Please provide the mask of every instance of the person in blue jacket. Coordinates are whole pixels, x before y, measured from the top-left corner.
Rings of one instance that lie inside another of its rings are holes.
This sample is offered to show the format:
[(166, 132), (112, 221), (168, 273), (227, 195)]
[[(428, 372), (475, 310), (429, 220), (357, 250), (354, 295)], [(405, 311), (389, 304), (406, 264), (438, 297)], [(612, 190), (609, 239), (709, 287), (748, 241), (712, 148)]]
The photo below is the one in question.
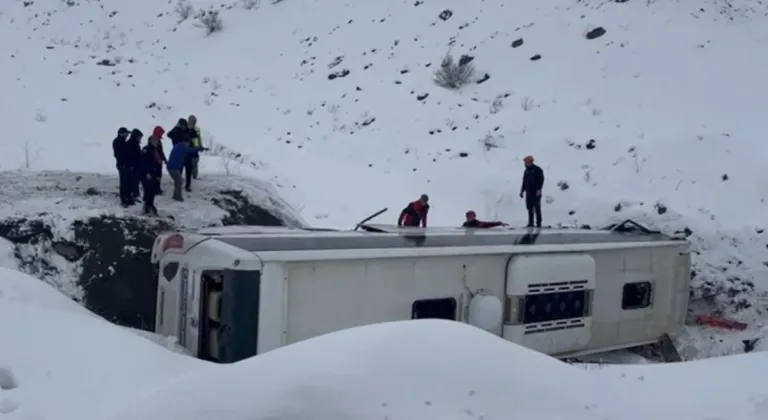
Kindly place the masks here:
[(187, 157), (190, 152), (198, 152), (206, 149), (199, 147), (191, 147), (188, 138), (184, 138), (174, 144), (167, 161), (166, 167), (174, 183), (174, 188), (173, 199), (177, 201), (184, 201), (182, 194), (182, 189), (184, 186), (184, 181), (182, 177), (182, 171), (187, 160)]

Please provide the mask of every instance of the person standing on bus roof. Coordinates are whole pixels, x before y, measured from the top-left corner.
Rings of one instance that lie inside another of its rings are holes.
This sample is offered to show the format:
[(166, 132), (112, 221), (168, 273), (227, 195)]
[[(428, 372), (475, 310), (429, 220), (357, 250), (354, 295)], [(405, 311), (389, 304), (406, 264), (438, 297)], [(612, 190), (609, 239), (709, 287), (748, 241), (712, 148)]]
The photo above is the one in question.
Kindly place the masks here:
[(527, 227), (534, 227), (534, 214), (535, 216), (536, 226), (540, 228), (542, 225), (542, 220), (541, 203), (542, 191), (545, 179), (543, 170), (539, 166), (535, 165), (533, 156), (528, 156), (524, 157), (525, 168), (520, 191), (520, 198), (525, 197), (528, 214), (528, 223)]
[(470, 210), (465, 213), (465, 221), (461, 227), (468, 228), (491, 228), (501, 226), (508, 226), (508, 224), (500, 221), (481, 221), (476, 218), (476, 214), (474, 210)]
[(429, 198), (427, 194), (422, 194), (419, 199), (410, 203), (402, 210), (398, 220), (398, 227), (420, 227), (427, 228), (427, 217), (430, 206), (429, 205)]

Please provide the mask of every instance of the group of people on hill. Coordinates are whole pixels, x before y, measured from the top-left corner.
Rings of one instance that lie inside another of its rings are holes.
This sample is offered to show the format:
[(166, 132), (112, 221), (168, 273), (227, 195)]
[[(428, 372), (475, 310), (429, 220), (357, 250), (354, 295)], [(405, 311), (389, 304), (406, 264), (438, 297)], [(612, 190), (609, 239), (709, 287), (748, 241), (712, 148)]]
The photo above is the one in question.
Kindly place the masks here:
[[(207, 150), (201, 143), (201, 133), (195, 116), (191, 115), (187, 119), (181, 118), (167, 134), (172, 143), (171, 153), (166, 157), (161, 140), (166, 133), (162, 126), (155, 126), (145, 145), (141, 146), (143, 134), (140, 130), (135, 128), (130, 131), (125, 127), (119, 127), (117, 136), (112, 143), (114, 156), (119, 177), (119, 195), (122, 207), (130, 207), (142, 200), (144, 213), (148, 215), (158, 215), (155, 205), (155, 197), (162, 194), (161, 183), (164, 164), (174, 184), (173, 199), (177, 201), (183, 201), (182, 188), (191, 193), (192, 179), (198, 179), (198, 167), (201, 151)], [(143, 191), (143, 198), (139, 198), (139, 185)]]
[[(529, 155), (524, 158), (525, 169), (519, 194), (520, 198), (525, 198), (528, 215), (528, 222), (527, 227), (542, 227), (541, 197), (545, 179), (543, 169), (534, 164), (534, 157)], [(397, 223), (399, 227), (427, 227), (427, 218), (430, 207), (428, 194), (422, 194), (418, 200), (411, 202), (401, 211)], [(461, 227), (468, 228), (489, 228), (509, 225), (500, 221), (484, 221), (478, 220), (475, 211), (470, 210), (465, 213), (465, 221)]]

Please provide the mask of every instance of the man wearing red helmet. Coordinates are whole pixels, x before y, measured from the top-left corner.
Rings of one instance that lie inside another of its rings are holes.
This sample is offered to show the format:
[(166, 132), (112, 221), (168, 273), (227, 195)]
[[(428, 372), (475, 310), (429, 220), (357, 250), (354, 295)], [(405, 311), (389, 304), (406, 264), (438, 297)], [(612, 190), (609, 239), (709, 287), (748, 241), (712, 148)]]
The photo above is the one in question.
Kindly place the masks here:
[(525, 169), (519, 196), (525, 198), (528, 215), (528, 227), (534, 227), (534, 215), (537, 228), (542, 226), (541, 200), (543, 186), (545, 179), (543, 170), (539, 166), (535, 165), (533, 156), (528, 156), (524, 157)]

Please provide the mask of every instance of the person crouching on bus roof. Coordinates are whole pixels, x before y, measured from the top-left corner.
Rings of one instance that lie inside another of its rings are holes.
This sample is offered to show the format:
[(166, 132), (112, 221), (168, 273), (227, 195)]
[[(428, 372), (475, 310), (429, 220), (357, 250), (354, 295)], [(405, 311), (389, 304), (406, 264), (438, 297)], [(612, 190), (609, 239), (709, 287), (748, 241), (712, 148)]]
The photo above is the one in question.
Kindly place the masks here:
[(422, 194), (419, 199), (408, 204), (402, 211), (398, 219), (398, 227), (418, 227), (420, 226), (426, 229), (427, 225), (427, 217), (430, 206), (428, 205), (429, 199), (428, 195)]
[(470, 210), (465, 213), (466, 220), (461, 227), (468, 228), (491, 228), (501, 226), (508, 226), (508, 224), (500, 221), (481, 221), (476, 218), (476, 214), (474, 210)]

